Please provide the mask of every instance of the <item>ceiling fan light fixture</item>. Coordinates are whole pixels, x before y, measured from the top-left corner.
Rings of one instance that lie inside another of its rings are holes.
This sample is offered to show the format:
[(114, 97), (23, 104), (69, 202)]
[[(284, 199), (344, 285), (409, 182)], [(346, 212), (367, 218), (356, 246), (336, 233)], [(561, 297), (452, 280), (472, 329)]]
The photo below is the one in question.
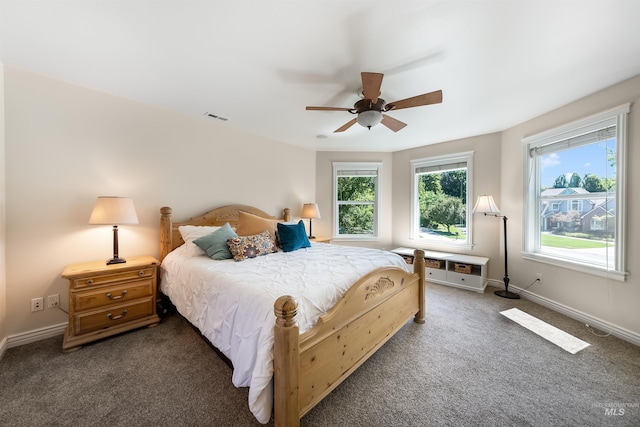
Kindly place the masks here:
[(380, 123), (382, 119), (382, 112), (375, 110), (368, 110), (362, 112), (358, 114), (357, 121), (360, 125), (369, 129), (374, 126)]

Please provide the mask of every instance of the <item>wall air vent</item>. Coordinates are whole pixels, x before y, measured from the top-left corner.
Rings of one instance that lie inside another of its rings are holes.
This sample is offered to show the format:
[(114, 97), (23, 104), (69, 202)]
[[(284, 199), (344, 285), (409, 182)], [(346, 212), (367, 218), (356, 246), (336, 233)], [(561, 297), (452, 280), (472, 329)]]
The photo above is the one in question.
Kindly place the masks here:
[(219, 116), (208, 112), (207, 111), (204, 115), (207, 117), (217, 119), (223, 121), (227, 121), (228, 119), (224, 117)]

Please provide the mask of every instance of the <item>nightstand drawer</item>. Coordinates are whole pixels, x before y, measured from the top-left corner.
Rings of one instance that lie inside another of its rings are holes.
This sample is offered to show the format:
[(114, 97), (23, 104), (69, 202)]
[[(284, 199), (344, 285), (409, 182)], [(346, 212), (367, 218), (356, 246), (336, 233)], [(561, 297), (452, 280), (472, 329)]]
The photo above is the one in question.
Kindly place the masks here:
[(79, 278), (72, 280), (72, 284), (73, 288), (83, 288), (113, 283), (120, 281), (130, 281), (139, 278), (150, 277), (154, 276), (155, 271), (155, 267), (147, 267), (149, 268), (144, 268), (119, 272), (110, 272), (103, 275), (94, 275), (87, 277)]
[(75, 312), (101, 307), (105, 307), (113, 304), (125, 302), (144, 297), (153, 295), (154, 280), (150, 279), (132, 281), (122, 285), (105, 287), (98, 289), (90, 289), (82, 291), (73, 292), (72, 295)]
[(155, 301), (153, 297), (141, 299), (127, 304), (120, 304), (101, 310), (75, 314), (72, 319), (75, 334), (81, 334), (109, 327), (154, 314)]

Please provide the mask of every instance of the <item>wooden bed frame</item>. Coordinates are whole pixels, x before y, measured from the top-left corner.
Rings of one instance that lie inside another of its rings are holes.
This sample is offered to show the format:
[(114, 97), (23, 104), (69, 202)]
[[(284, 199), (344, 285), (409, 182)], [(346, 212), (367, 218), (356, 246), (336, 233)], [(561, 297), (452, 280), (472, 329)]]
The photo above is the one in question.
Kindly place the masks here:
[[(274, 330), (274, 418), (276, 426), (299, 426), (301, 418), (362, 364), (412, 318), (418, 323), (425, 323), (425, 274), (424, 251), (415, 250), (414, 273), (410, 274), (397, 267), (385, 267), (376, 269), (358, 280), (331, 310), (321, 317), (315, 326), (300, 336), (296, 319), (297, 303), (292, 296), (282, 296), (275, 301), (274, 308), (276, 319)], [(181, 223), (172, 223), (171, 217), (172, 209), (168, 207), (161, 208), (160, 233), (161, 259), (184, 242), (177, 229), (181, 225), (224, 225), (227, 221), (233, 226), (237, 224), (239, 210), (272, 219), (276, 218), (256, 208), (243, 205), (231, 205), (211, 210), (203, 215)], [(289, 209), (284, 209), (283, 220), (290, 220)]]

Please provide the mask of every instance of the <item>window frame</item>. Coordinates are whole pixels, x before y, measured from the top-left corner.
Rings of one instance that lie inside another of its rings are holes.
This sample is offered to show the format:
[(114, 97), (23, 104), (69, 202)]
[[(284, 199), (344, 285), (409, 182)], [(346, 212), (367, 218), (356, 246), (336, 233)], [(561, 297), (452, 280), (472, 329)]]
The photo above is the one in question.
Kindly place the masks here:
[[(336, 240), (377, 240), (379, 237), (379, 212), (381, 204), (381, 193), (380, 189), (382, 177), (382, 162), (333, 162), (333, 220), (333, 225), (332, 238)], [(341, 204), (337, 199), (338, 195), (337, 191), (339, 172), (348, 170), (363, 171), (376, 170), (375, 191), (375, 197), (373, 203), (374, 210), (373, 219), (373, 234), (340, 234), (339, 225), (339, 208)]]
[[(524, 192), (522, 242), (522, 255), (524, 259), (540, 262), (620, 281), (626, 280), (626, 247), (625, 238), (626, 216), (626, 186), (627, 176), (626, 172), (627, 124), (630, 102), (591, 116), (522, 139), (523, 152)], [(541, 169), (539, 159), (541, 155), (534, 154), (533, 150), (586, 134), (613, 124), (616, 126), (616, 140), (615, 235), (615, 263), (602, 266), (556, 255), (544, 254), (540, 252), (540, 217), (538, 203), (538, 197), (540, 193), (540, 179)]]
[(581, 211), (582, 211), (583, 207), (583, 200), (572, 200), (571, 203), (570, 210)]
[[(474, 151), (456, 153), (412, 160), (410, 161), (411, 181), (411, 220), (410, 239), (414, 242), (416, 247), (439, 246), (447, 248), (455, 248), (469, 250), (473, 248), (473, 223), (472, 219), (473, 185), (473, 167)], [(416, 171), (421, 168), (443, 166), (461, 162), (465, 162), (467, 175), (466, 180), (466, 228), (467, 232), (465, 241), (459, 241), (460, 243), (438, 239), (419, 238), (419, 219), (418, 208), (419, 210), (418, 177)]]

